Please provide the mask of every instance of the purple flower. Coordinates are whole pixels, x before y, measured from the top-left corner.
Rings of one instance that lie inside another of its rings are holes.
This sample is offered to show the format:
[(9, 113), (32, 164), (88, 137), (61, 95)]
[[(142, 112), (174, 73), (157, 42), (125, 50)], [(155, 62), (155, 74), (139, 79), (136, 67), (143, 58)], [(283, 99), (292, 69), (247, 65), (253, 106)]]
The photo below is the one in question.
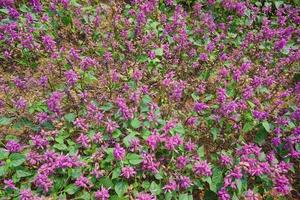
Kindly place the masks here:
[(149, 58), (153, 60), (154, 59), (156, 55), (154, 51), (150, 51), (148, 54)]
[(153, 131), (151, 135), (147, 138), (146, 142), (150, 147), (152, 150), (155, 150), (157, 147), (159, 143), (160, 141), (161, 143), (161, 137), (157, 131)]
[(183, 143), (183, 140), (181, 139), (179, 134), (174, 135), (176, 136), (171, 136), (166, 139), (165, 140), (165, 145), (166, 149), (173, 151), (174, 150), (180, 145)]
[(189, 177), (185, 176), (181, 176), (178, 181), (179, 181), (179, 186), (180, 188), (185, 190), (185, 189), (189, 188), (192, 184), (192, 183)]
[(103, 141), (103, 135), (99, 132), (95, 134), (92, 139), (94, 143), (99, 144), (101, 144)]
[(184, 144), (186, 145), (184, 145), (186, 150), (188, 151), (192, 151), (196, 149), (196, 144), (194, 144), (191, 140), (190, 138), (189, 141)]
[(78, 81), (78, 77), (75, 71), (71, 69), (71, 70), (66, 71), (65, 74), (65, 75), (67, 82), (70, 86), (74, 86), (77, 81)]
[(75, 182), (75, 185), (79, 187), (81, 187), (87, 189), (91, 188), (92, 186), (92, 184), (88, 178), (83, 176), (82, 174)]
[(113, 153), (116, 160), (123, 160), (125, 159), (126, 151), (123, 147), (119, 146), (121, 145), (117, 143), (115, 146)]
[(107, 132), (112, 133), (118, 128), (119, 128), (119, 126), (117, 122), (110, 120), (109, 119), (106, 123), (105, 121), (106, 127)]
[(44, 192), (48, 193), (47, 192), (53, 187), (53, 181), (48, 178), (48, 175), (44, 174), (45, 173), (41, 173), (36, 177), (34, 182), (36, 186), (42, 188)]
[(108, 200), (110, 196), (109, 194), (109, 190), (102, 186), (101, 189), (96, 191), (95, 194), (95, 198), (98, 200)]
[(196, 104), (195, 102), (194, 109), (196, 112), (201, 112), (209, 108), (209, 106), (204, 103), (200, 102), (197, 102)]
[(135, 174), (136, 176), (136, 172), (134, 168), (132, 167), (123, 167), (121, 171), (121, 175), (127, 179), (128, 179), (134, 176)]
[(287, 44), (287, 43), (286, 39), (283, 38), (279, 40), (274, 43), (274, 49), (279, 51), (284, 48)]
[(200, 61), (204, 61), (204, 62), (208, 61), (208, 55), (205, 53), (201, 53), (199, 56)]
[(14, 153), (22, 151), (22, 147), (18, 142), (11, 140), (7, 142), (5, 146), (5, 147), (9, 152)]
[(97, 61), (96, 60), (89, 57), (85, 57), (80, 63), (80, 65), (81, 69), (85, 71), (89, 69), (90, 67), (95, 66), (97, 65)]
[(177, 168), (182, 169), (186, 166), (189, 161), (189, 160), (187, 156), (179, 156), (176, 160), (176, 166)]
[(39, 12), (41, 12), (43, 8), (41, 2), (38, 0), (30, 0), (30, 5), (33, 7), (34, 11)]
[(206, 160), (202, 161), (198, 161), (194, 164), (193, 168), (193, 172), (194, 171), (196, 175), (203, 176), (211, 176), (212, 174), (211, 166), (208, 164)]
[(43, 156), (34, 151), (30, 151), (27, 155), (26, 159), (28, 163), (30, 166), (34, 166), (39, 165), (42, 161), (43, 163)]
[(156, 197), (150, 194), (142, 192), (138, 193), (138, 194), (136, 198), (136, 200), (156, 200)]
[(43, 87), (47, 87), (48, 85), (48, 77), (44, 75), (43, 77), (42, 75), (38, 81), (39, 85)]
[(14, 102), (15, 104), (16, 109), (21, 110), (25, 110), (27, 107), (27, 103), (26, 99), (25, 99), (22, 97), (20, 98), (16, 101)]
[(25, 189), (21, 191), (20, 194), (20, 200), (33, 200), (34, 198), (34, 196), (31, 190), (29, 189)]
[(4, 185), (4, 189), (11, 188), (9, 189), (17, 190), (16, 185), (15, 187), (14, 183), (12, 179), (8, 179), (3, 181)]
[(222, 154), (220, 157), (220, 164), (224, 166), (228, 166), (232, 164), (232, 158), (226, 155)]
[(42, 149), (46, 148), (48, 144), (48, 140), (44, 138), (40, 135), (34, 135), (36, 136), (31, 136), (32, 142), (38, 149)]
[(280, 175), (282, 176), (276, 176), (275, 179), (275, 186), (274, 188), (279, 194), (286, 195), (290, 192), (290, 186), (288, 178), (285, 178), (287, 177)]
[(87, 131), (89, 127), (88, 123), (87, 123), (85, 118), (77, 118), (73, 123), (76, 127), (80, 128), (85, 131)]
[(248, 200), (259, 200), (259, 198), (258, 194), (256, 194), (251, 190), (249, 189), (245, 194), (245, 199)]
[(55, 113), (60, 113), (61, 111), (60, 102), (63, 96), (64, 95), (60, 92), (53, 92), (50, 97), (47, 101), (47, 103), (49, 110)]
[(177, 188), (177, 184), (175, 180), (171, 179), (168, 181), (168, 183), (162, 188), (167, 192), (171, 192), (176, 190)]
[(83, 133), (82, 132), (78, 138), (77, 138), (76, 142), (81, 145), (81, 146), (85, 148), (89, 148), (90, 146), (90, 140), (88, 136)]
[(140, 141), (138, 138), (132, 138), (134, 139), (130, 140), (130, 150), (131, 152), (138, 151), (139, 150), (141, 146)]
[(95, 163), (94, 170), (93, 168), (92, 175), (94, 175), (97, 179), (103, 176), (105, 171), (104, 170), (100, 170), (99, 163)]
[(43, 45), (44, 45), (47, 51), (52, 52), (54, 51), (56, 47), (56, 43), (51, 36), (47, 35), (43, 36), (42, 37)]
[(218, 196), (220, 200), (230, 200), (231, 198), (227, 190), (226, 191), (226, 187), (225, 189), (224, 187), (220, 189), (218, 193)]
[(158, 170), (160, 163), (158, 162), (156, 162), (156, 160), (154, 156), (152, 154), (144, 153), (142, 156), (143, 159), (142, 164), (142, 169), (149, 171), (155, 174), (158, 173), (159, 170)]

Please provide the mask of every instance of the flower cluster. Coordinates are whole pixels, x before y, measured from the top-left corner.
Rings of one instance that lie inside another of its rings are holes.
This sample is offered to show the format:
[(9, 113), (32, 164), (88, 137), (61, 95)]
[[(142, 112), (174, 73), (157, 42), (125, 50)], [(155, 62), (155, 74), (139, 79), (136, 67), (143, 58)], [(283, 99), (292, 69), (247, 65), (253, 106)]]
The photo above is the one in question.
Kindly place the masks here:
[(299, 173), (300, 143), (300, 92), (299, 73), (300, 49), (299, 43), (300, 29), (300, 9), (298, 1), (220, 0), (146, 0), (112, 1), (108, 4), (73, 0), (31, 0), (27, 1), (1, 0), (0, 5), (0, 166), (0, 199), (19, 199), (24, 200), (47, 199), (95, 199), (99, 200), (120, 199), (152, 200), (161, 199), (245, 199), (250, 200), (299, 197), (300, 188), (296, 178)]

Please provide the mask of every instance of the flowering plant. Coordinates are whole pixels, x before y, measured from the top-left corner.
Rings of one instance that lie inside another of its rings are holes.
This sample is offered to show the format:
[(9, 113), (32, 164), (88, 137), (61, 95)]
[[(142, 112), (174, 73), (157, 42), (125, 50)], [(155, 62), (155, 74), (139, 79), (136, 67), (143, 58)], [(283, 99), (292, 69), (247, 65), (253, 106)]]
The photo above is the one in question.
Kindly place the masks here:
[(298, 182), (300, 150), (300, 93), (299, 70), (300, 52), (299, 43), (300, 9), (298, 1), (216, 0), (136, 0), (105, 3), (98, 1), (60, 0), (31, 0), (22, 2), (15, 0), (0, 0), (0, 62), (0, 198), (26, 200), (51, 198), (56, 199), (132, 199), (143, 200), (166, 199), (210, 199), (233, 200), (283, 199), (300, 198)]

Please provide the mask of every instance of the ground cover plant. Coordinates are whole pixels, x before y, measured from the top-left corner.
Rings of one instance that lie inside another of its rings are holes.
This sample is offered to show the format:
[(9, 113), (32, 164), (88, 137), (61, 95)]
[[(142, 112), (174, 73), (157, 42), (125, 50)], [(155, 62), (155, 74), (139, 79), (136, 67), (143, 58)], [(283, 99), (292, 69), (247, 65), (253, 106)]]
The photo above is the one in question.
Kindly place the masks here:
[(37, 199), (85, 199), (188, 200), (194, 199), (221, 200), (300, 199), (299, 159), (300, 155), (300, 77), (299, 73), (300, 55), (300, 1), (274, 0), (133, 0), (129, 1), (31, 0), (0, 0), (0, 199), (32, 200)]

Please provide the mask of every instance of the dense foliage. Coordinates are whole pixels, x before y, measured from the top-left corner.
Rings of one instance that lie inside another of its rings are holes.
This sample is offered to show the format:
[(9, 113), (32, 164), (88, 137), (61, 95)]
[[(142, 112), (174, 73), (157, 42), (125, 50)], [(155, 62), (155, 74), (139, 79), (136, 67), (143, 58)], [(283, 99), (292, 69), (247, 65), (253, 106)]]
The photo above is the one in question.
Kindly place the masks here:
[(300, 9), (298, 1), (256, 0), (136, 0), (106, 4), (99, 1), (55, 0), (39, 1), (0, 0), (0, 186), (0, 199), (89, 199), (186, 200), (195, 199), (220, 200), (298, 199), (300, 188), (299, 178), (300, 138), (300, 84), (299, 80), (300, 50)]

